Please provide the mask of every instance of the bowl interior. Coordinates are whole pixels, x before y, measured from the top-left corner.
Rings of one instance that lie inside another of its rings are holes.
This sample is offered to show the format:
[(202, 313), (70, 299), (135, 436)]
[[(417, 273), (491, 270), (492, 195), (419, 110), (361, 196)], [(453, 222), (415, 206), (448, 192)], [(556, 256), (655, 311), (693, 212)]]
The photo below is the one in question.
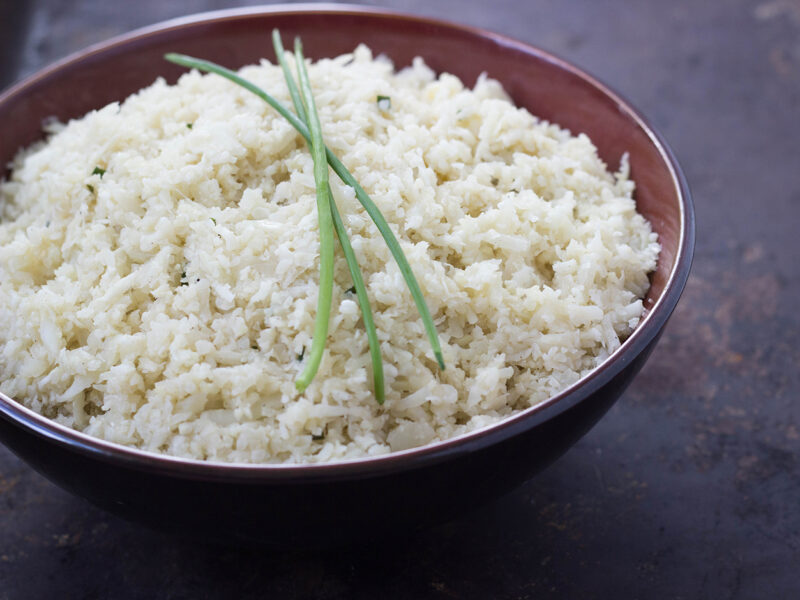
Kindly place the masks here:
[[(306, 10), (287, 8), (220, 13), (212, 18), (190, 18), (130, 34), (75, 55), (45, 70), (0, 95), (0, 123), (4, 129), (0, 141), (0, 161), (6, 165), (20, 149), (42, 138), (42, 120), (51, 117), (64, 121), (122, 99), (162, 77), (173, 82), (186, 70), (162, 60), (166, 52), (178, 52), (212, 60), (234, 69), (273, 56), (269, 33), (279, 27), (285, 42), (300, 34), (308, 57), (319, 58), (349, 52), (359, 43), (367, 43), (375, 53), (387, 54), (399, 69), (421, 55), (434, 71), (454, 73), (470, 87), (482, 72), (500, 81), (517, 104), (540, 117), (570, 129), (573, 134), (586, 133), (597, 146), (602, 159), (615, 171), (623, 154), (629, 152), (632, 177), (637, 185), (635, 197), (639, 211), (648, 219), (659, 236), (662, 252), (644, 305), (651, 310), (670, 287), (670, 305), (650, 336), (654, 338), (677, 300), (688, 270), (691, 241), (686, 239), (689, 199), (683, 195), (684, 187), (670, 153), (637, 114), (602, 84), (566, 63), (546, 53), (498, 35), (430, 20), (361, 9), (333, 8)], [(675, 272), (681, 266), (683, 280), (675, 283)]]

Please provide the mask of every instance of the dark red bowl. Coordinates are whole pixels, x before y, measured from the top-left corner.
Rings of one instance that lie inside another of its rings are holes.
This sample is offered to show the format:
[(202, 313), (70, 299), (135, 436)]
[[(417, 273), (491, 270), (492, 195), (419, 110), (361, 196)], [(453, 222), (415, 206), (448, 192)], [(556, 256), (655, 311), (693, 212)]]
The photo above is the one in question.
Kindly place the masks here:
[(620, 348), (595, 371), (558, 395), (492, 427), (429, 446), (379, 457), (337, 463), (293, 466), (213, 464), (154, 455), (92, 438), (51, 422), (0, 393), (0, 439), (30, 465), (61, 486), (110, 511), (172, 531), (221, 539), (303, 544), (337, 543), (363, 536), (403, 530), (440, 521), (517, 486), (562, 454), (606, 412), (645, 362), (675, 306), (688, 277), (694, 241), (694, 215), (689, 191), (675, 158), (663, 140), (630, 105), (590, 75), (539, 49), (483, 30), (376, 9), (315, 5), (222, 11), (181, 19), (134, 32), (80, 52), (28, 78), (0, 96), (0, 159), (6, 164), (20, 148), (40, 139), (42, 119), (53, 116), (65, 120), (122, 99), (162, 76), (173, 82), (184, 70), (163, 61), (165, 52), (182, 52), (236, 67), (271, 56), (269, 33), (277, 26), (287, 40), (301, 34), (308, 56), (318, 58), (348, 52), (362, 41), (403, 67), (420, 54), (434, 70), (454, 73), (470, 86), (482, 71), (501, 81), (516, 103), (545, 119), (590, 136), (610, 168), (616, 169), (623, 153), (629, 151), (637, 205), (659, 235), (662, 251), (646, 301), (647, 315)]

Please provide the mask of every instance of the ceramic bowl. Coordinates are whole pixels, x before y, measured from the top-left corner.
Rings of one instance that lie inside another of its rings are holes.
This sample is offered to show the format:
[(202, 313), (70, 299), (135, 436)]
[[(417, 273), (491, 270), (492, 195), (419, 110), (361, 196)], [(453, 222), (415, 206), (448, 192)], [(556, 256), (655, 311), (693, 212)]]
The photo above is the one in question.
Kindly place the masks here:
[(235, 465), (206, 463), (150, 454), (96, 439), (56, 424), (0, 394), (0, 440), (33, 467), (59, 485), (114, 513), (173, 532), (223, 540), (307, 546), (335, 544), (377, 534), (390, 535), (444, 520), (518, 486), (562, 454), (604, 414), (643, 365), (675, 307), (688, 276), (693, 246), (694, 220), (690, 194), (675, 158), (661, 137), (630, 104), (592, 76), (547, 52), (484, 30), (376, 9), (321, 5), (289, 6), (210, 13), (179, 19), (128, 34), (80, 52), (36, 74), (0, 95), (0, 161), (5, 165), (20, 148), (42, 138), (42, 119), (54, 116), (63, 121), (124, 98), (162, 76), (173, 82), (184, 70), (162, 60), (166, 52), (186, 53), (236, 67), (272, 56), (269, 34), (277, 26), (286, 40), (301, 35), (309, 58), (339, 55), (364, 42), (402, 67), (419, 54), (435, 70), (454, 73), (470, 86), (482, 71), (499, 80), (517, 103), (541, 117), (590, 136), (611, 169), (617, 169), (622, 153), (629, 152), (637, 205), (658, 234), (663, 249), (646, 299), (647, 315), (620, 348), (596, 370), (561, 393), (494, 426), (433, 445), (374, 458), (315, 465)]

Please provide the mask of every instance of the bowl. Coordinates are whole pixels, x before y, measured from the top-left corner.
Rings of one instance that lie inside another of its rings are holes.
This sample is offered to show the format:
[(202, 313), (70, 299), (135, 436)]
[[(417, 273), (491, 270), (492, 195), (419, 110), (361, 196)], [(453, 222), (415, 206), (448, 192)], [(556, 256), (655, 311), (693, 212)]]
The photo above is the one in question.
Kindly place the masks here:
[(432, 445), (382, 456), (327, 464), (289, 465), (252, 465), (208, 463), (151, 454), (100, 440), (51, 422), (0, 393), (0, 439), (21, 458), (57, 484), (114, 513), (169, 531), (231, 542), (243, 541), (306, 547), (349, 542), (364, 536), (391, 535), (445, 520), (516, 487), (557, 458), (593, 426), (625, 389), (653, 349), (686, 284), (693, 250), (694, 218), (689, 190), (673, 154), (659, 134), (624, 99), (587, 73), (545, 51), (484, 30), (377, 9), (320, 5), (295, 5), (208, 13), (166, 22), (90, 47), (35, 74), (0, 95), (0, 160), (6, 164), (20, 148), (42, 138), (41, 121), (53, 115), (63, 121), (124, 98), (162, 76), (172, 82), (185, 71), (162, 60), (166, 52), (186, 53), (236, 67), (272, 56), (269, 34), (277, 26), (286, 40), (300, 34), (310, 58), (339, 55), (364, 42), (402, 67), (420, 54), (433, 70), (453, 72), (469, 85), (484, 71), (501, 82), (517, 104), (544, 118), (591, 137), (610, 169), (616, 169), (624, 152), (630, 153), (631, 174), (637, 183), (636, 204), (658, 234), (663, 248), (645, 302), (646, 316), (616, 352), (594, 371), (559, 394), (490, 427)]

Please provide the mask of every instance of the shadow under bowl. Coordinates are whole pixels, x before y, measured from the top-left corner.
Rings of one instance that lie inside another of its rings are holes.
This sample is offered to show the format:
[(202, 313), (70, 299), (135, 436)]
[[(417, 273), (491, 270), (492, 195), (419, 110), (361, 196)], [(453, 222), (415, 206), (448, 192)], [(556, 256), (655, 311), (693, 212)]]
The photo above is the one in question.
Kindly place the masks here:
[(53, 116), (63, 121), (127, 97), (162, 76), (173, 83), (184, 70), (162, 60), (166, 52), (178, 52), (206, 58), (233, 68), (271, 56), (270, 31), (277, 26), (286, 40), (300, 34), (308, 57), (319, 58), (349, 52), (360, 42), (390, 57), (399, 69), (419, 55), (437, 72), (450, 71), (470, 86), (483, 71), (500, 81), (519, 107), (592, 139), (612, 171), (628, 151), (638, 208), (658, 234), (662, 249), (645, 303), (648, 313), (633, 333), (605, 363), (567, 390), (494, 426), (433, 445), (379, 457), (328, 464), (302, 465), (235, 465), (208, 463), (158, 456), (95, 439), (49, 421), (0, 393), (0, 441), (55, 483), (112, 512), (169, 531), (217, 540), (315, 546), (345, 543), (364, 537), (397, 533), (443, 521), (521, 484), (554, 460), (588, 431), (616, 400), (647, 359), (680, 296), (688, 276), (694, 241), (694, 214), (689, 191), (678, 164), (664, 141), (628, 103), (585, 72), (543, 51), (488, 31), (376, 9), (316, 5), (221, 11), (173, 21), (134, 32), (90, 48), (41, 71), (0, 95), (0, 160), (7, 164), (19, 149), (42, 138), (42, 120)]

